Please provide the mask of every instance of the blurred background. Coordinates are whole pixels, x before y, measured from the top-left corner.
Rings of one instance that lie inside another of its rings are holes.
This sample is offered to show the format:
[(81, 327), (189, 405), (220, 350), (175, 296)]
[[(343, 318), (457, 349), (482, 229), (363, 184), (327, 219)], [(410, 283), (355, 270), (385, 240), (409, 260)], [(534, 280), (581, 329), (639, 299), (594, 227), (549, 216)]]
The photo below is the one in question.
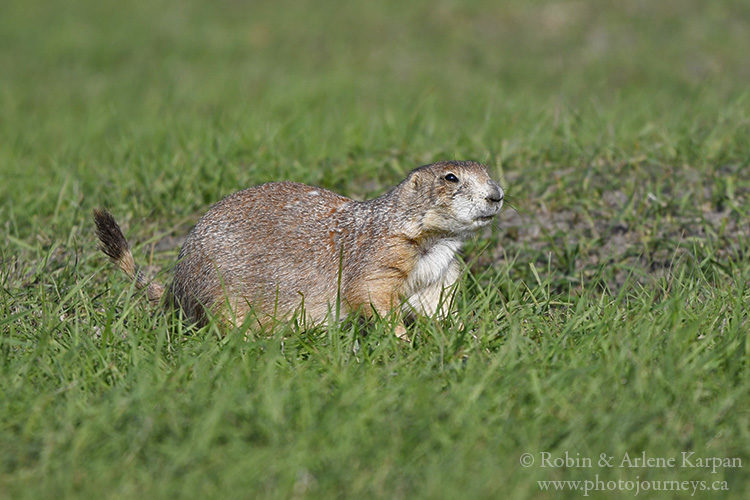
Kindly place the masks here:
[[(539, 217), (541, 230), (560, 229), (550, 213), (591, 213), (598, 206), (604, 219), (614, 217), (647, 220), (659, 214), (700, 216), (737, 208), (730, 222), (740, 219), (747, 189), (750, 3), (737, 1), (420, 1), (163, 1), (4, 1), (0, 20), (0, 198), (9, 236), (23, 240), (31, 236), (49, 242), (87, 226), (90, 207), (106, 204), (126, 222), (134, 216), (147, 235), (149, 224), (188, 227), (209, 204), (237, 189), (269, 180), (289, 179), (318, 184), (361, 198), (379, 193), (416, 165), (447, 158), (484, 161), (502, 181), (519, 212)], [(515, 235), (534, 221), (516, 221)]]

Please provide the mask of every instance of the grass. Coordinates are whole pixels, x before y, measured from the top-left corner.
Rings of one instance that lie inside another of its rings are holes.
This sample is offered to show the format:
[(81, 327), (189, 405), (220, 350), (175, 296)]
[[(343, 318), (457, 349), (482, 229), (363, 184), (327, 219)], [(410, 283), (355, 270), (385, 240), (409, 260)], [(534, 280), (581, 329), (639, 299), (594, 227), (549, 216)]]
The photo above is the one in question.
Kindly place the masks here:
[[(538, 480), (663, 480), (720, 482), (728, 491), (697, 491), (696, 496), (746, 498), (750, 455), (748, 343), (750, 296), (750, 134), (747, 54), (750, 12), (743, 2), (409, 2), (254, 2), (45, 2), (9, 0), (0, 17), (0, 284), (0, 498), (70, 497), (524, 497), (581, 496), (581, 492), (543, 492)], [(105, 205), (120, 219), (140, 261), (166, 273), (187, 230), (210, 204), (243, 187), (281, 178), (317, 184), (358, 198), (375, 196), (420, 164), (447, 158), (483, 160), (506, 188), (512, 207), (465, 251), (467, 269), (457, 301), (458, 321), (441, 324), (427, 319), (414, 324), (412, 348), (392, 338), (387, 322), (349, 323), (302, 332), (289, 324), (268, 337), (249, 331), (220, 337), (213, 326), (197, 332), (177, 331), (98, 254), (89, 211)], [(740, 457), (745, 468), (626, 468), (597, 466), (599, 454), (680, 458), (683, 450), (704, 457)], [(542, 452), (595, 458), (591, 467), (542, 468)], [(521, 467), (522, 453), (532, 453), (535, 465)], [(634, 496), (627, 491), (593, 493), (599, 496)], [(678, 492), (648, 492), (641, 496), (672, 497)]]

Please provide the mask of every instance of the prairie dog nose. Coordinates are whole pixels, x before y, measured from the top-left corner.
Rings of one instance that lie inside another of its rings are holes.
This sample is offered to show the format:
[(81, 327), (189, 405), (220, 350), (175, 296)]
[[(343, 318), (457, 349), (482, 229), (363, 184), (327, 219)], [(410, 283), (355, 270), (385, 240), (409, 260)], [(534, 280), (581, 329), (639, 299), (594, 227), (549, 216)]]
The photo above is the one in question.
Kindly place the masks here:
[(498, 203), (504, 200), (504, 192), (500, 186), (493, 182), (492, 187), (489, 193), (486, 197), (486, 201), (493, 203)]

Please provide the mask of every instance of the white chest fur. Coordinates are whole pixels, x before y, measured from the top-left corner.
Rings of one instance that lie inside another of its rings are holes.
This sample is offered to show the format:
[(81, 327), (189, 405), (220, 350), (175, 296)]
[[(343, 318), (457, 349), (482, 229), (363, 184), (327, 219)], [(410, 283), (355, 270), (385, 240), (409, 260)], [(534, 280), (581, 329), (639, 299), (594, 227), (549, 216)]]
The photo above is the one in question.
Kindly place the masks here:
[(460, 273), (455, 257), (462, 245), (462, 240), (456, 239), (447, 239), (436, 242), (424, 252), (407, 278), (404, 289), (406, 301), (404, 305), (404, 312), (409, 314), (413, 311), (430, 316), (438, 312), (442, 318), (447, 315), (452, 293), (452, 287)]
[(429, 286), (443, 281), (453, 262), (456, 254), (460, 249), (462, 245), (462, 241), (457, 239), (442, 239), (430, 246), (420, 258), (406, 280), (405, 288), (408, 296), (409, 295)]

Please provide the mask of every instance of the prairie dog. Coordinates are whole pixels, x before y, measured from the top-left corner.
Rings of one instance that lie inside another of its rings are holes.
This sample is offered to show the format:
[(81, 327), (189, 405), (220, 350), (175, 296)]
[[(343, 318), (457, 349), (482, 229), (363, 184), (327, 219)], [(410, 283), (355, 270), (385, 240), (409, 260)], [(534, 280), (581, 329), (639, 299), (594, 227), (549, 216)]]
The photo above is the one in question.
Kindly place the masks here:
[[(321, 188), (290, 182), (268, 183), (233, 193), (212, 206), (189, 233), (179, 254), (171, 284), (166, 288), (147, 280), (136, 267), (127, 242), (113, 217), (104, 210), (93, 211), (102, 250), (141, 288), (146, 288), (149, 300), (178, 306), (189, 321), (203, 325), (211, 314), (228, 326), (242, 324), (248, 316), (262, 327), (304, 310), (305, 320), (316, 324), (357, 311), (367, 316), (377, 313), (383, 317), (395, 309), (406, 315), (417, 314), (446, 316), (460, 271), (456, 255), (466, 238), (490, 223), (503, 204), (504, 192), (480, 163), (466, 161), (445, 161), (416, 168), (399, 184), (378, 198), (359, 202)], [(402, 337), (406, 330), (399, 322), (396, 333)]]

